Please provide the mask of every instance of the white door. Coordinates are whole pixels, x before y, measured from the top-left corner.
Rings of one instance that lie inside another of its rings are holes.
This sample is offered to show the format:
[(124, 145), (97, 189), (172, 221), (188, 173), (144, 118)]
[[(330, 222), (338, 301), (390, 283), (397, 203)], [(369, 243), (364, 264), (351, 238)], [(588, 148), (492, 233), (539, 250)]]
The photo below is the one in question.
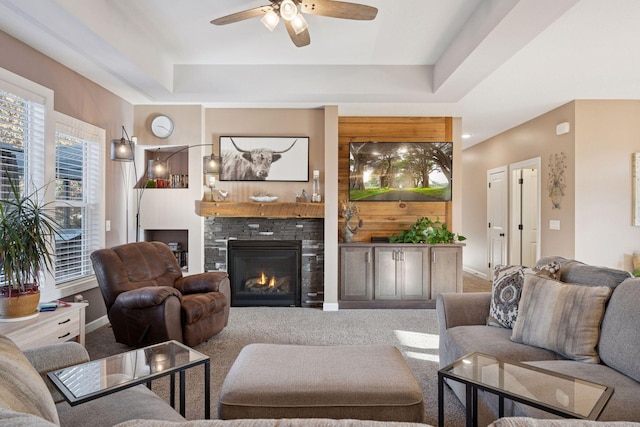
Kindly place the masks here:
[(536, 158), (510, 165), (511, 177), (511, 203), (510, 254), (509, 263), (530, 266), (534, 266), (540, 255), (540, 182), (539, 172), (540, 168), (540, 158)]
[(507, 170), (505, 166), (500, 168), (492, 169), (487, 172), (487, 183), (488, 187), (487, 196), (488, 242), (488, 278), (491, 280), (493, 276), (493, 268), (497, 265), (506, 265), (507, 261), (507, 242), (508, 212), (508, 193)]
[(537, 199), (538, 191), (537, 184), (538, 180), (537, 175), (537, 169), (528, 168), (522, 170), (522, 177), (523, 181), (522, 192), (522, 232), (521, 237), (522, 257), (521, 264), (527, 266), (534, 267), (537, 260), (537, 252), (538, 218), (539, 212)]

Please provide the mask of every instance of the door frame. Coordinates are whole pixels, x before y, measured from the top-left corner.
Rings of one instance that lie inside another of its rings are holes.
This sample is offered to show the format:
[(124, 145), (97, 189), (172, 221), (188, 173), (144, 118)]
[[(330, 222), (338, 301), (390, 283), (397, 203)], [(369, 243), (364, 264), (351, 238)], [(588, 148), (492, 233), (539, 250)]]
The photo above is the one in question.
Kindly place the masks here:
[[(510, 197), (509, 208), (509, 218), (510, 224), (518, 224), (520, 220), (514, 216), (520, 211), (513, 208), (513, 204), (516, 198), (517, 187), (514, 181), (513, 172), (518, 169), (533, 168), (537, 168), (537, 197), (538, 219), (536, 237), (536, 260), (540, 259), (541, 253), (541, 167), (541, 158), (537, 157), (517, 162), (509, 165), (509, 181), (511, 188), (509, 192)], [(508, 254), (510, 264), (514, 257), (513, 252), (518, 244), (519, 238), (515, 233), (510, 233), (509, 240), (509, 249)]]

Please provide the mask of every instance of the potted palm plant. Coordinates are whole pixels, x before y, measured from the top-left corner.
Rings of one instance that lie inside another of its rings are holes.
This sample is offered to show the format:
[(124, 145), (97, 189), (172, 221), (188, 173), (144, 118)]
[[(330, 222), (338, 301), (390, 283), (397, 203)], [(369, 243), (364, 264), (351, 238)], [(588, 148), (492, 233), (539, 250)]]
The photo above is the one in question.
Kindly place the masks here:
[(59, 227), (48, 207), (48, 203), (43, 203), (38, 196), (38, 189), (26, 195), (10, 177), (8, 196), (0, 201), (0, 270), (2, 274), (2, 282), (0, 286), (0, 319), (13, 319), (36, 314), (40, 296), (39, 284), (43, 271), (53, 272), (54, 259), (53, 242), (54, 238), (59, 232)]

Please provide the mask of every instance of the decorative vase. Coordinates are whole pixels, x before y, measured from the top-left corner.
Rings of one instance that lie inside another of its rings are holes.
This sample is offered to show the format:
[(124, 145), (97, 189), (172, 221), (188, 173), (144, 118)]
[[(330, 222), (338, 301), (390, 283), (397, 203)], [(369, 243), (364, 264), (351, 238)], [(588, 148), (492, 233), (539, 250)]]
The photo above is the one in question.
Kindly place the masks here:
[(346, 225), (342, 227), (342, 233), (343, 243), (349, 243), (351, 242), (353, 238), (353, 234), (347, 225)]
[(551, 198), (552, 206), (553, 209), (560, 209), (560, 205), (562, 200), (563, 195), (562, 194), (562, 189), (558, 187), (554, 187), (550, 197)]

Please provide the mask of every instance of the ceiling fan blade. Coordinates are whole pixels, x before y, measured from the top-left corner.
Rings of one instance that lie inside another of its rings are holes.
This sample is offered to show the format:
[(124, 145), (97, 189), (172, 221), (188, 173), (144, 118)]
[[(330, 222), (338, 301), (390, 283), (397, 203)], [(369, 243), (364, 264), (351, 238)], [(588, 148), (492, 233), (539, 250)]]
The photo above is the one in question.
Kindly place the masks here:
[(370, 6), (353, 3), (329, 0), (302, 0), (301, 5), (301, 11), (304, 13), (324, 16), (337, 18), (357, 20), (372, 20), (376, 17), (378, 10), (377, 8)]
[(218, 25), (224, 25), (237, 22), (266, 14), (266, 13), (274, 8), (270, 5), (263, 6), (235, 13), (222, 17), (210, 21), (211, 24)]
[(301, 47), (306, 46), (310, 44), (310, 35), (307, 29), (306, 29), (298, 34), (297, 35), (290, 21), (283, 20), (288, 33), (290, 37), (293, 42), (297, 47)]

